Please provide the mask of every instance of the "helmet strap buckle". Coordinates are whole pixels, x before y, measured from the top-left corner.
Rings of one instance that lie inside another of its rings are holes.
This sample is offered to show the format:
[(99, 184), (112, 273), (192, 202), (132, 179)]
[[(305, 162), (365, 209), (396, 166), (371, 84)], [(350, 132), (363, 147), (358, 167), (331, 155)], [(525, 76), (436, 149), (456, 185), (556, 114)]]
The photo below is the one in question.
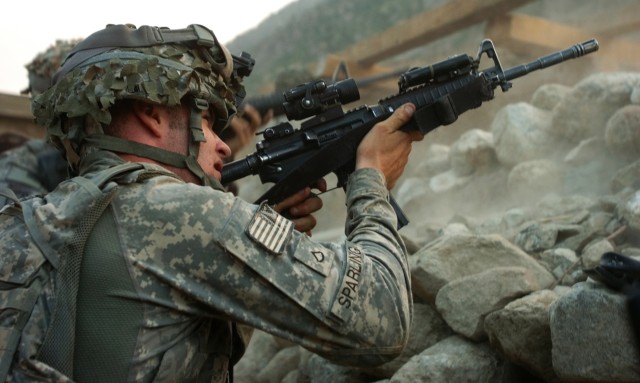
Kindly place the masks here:
[(204, 133), (202, 129), (202, 111), (208, 110), (209, 104), (206, 100), (198, 98), (193, 98), (193, 108), (191, 109), (189, 125), (191, 132), (192, 137), (194, 142), (204, 142), (205, 138)]

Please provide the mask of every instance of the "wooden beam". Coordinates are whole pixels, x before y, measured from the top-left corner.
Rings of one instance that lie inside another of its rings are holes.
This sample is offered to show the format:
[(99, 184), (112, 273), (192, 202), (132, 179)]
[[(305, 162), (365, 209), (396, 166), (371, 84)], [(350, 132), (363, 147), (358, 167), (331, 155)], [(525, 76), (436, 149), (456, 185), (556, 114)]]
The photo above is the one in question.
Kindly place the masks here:
[(4, 116), (22, 118), (32, 119), (32, 115), (30, 107), (29, 97), (25, 96), (21, 96), (8, 94), (4, 94), (0, 93), (0, 115)]
[(33, 138), (42, 138), (45, 130), (37, 126), (34, 122), (30, 107), (30, 97), (14, 95), (0, 93), (0, 133), (8, 132), (12, 132), (24, 135)]
[(355, 61), (362, 66), (369, 66), (398, 54), (420, 46), (446, 36), (452, 33), (510, 11), (532, 1), (533, 0), (450, 0), (435, 9), (426, 11), (382, 32), (368, 39), (355, 44), (343, 51), (336, 54), (346, 60)]
[(485, 35), (490, 38), (502, 49), (508, 49), (515, 54), (540, 54), (566, 48), (570, 45), (590, 39), (594, 36), (583, 30), (574, 28), (541, 18), (520, 14), (510, 14), (488, 20), (485, 30)]

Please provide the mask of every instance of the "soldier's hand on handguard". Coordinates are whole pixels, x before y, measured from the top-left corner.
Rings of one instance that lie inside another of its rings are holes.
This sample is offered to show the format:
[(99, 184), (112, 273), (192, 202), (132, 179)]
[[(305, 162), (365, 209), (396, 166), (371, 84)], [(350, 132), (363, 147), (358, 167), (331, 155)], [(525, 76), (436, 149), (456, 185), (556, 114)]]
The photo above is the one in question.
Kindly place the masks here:
[(394, 187), (397, 180), (401, 176), (408, 161), (412, 142), (422, 140), (425, 135), (418, 131), (407, 132), (400, 130), (407, 122), (409, 122), (415, 111), (415, 105), (408, 103), (398, 109), (387, 119), (376, 124), (367, 134), (358, 146), (356, 162), (356, 169), (365, 168), (375, 168), (382, 172), (385, 177), (388, 189), (390, 190)]
[(274, 206), (274, 210), (289, 217), (294, 223), (295, 229), (308, 235), (311, 236), (311, 231), (317, 224), (316, 218), (311, 214), (320, 210), (323, 206), (323, 202), (319, 197), (312, 193), (312, 188), (317, 189), (321, 192), (325, 192), (327, 188), (326, 180), (322, 179), (311, 187), (307, 187), (282, 201)]

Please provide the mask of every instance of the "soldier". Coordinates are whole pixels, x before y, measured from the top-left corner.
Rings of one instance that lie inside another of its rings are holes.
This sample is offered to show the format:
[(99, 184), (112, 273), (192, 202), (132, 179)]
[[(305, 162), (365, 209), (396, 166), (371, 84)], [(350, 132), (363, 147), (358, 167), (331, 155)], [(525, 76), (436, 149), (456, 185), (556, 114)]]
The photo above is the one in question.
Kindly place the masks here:
[(304, 218), (317, 208), (308, 187), (274, 207), (247, 203), (223, 190), (219, 182), (222, 165), (231, 150), (218, 136), (235, 112), (244, 93), (241, 71), (235, 69), (231, 56), (209, 29), (195, 24), (180, 30), (144, 26), (112, 25), (93, 34), (76, 46), (54, 79), (51, 88), (33, 100), (33, 113), (55, 144), (62, 149), (76, 178), (63, 182), (43, 199), (27, 199), (5, 210), (4, 228), (20, 225), (19, 206), (31, 212), (29, 217), (38, 234), (0, 237), (0, 251), (27, 252), (35, 235), (47, 237), (46, 247), (64, 250), (96, 203), (81, 203), (88, 183), (98, 184), (113, 197), (88, 234), (82, 255), (75, 321), (75, 352), (68, 371), (47, 360), (38, 360), (39, 338), (35, 329), (20, 339), (21, 359), (13, 362), (13, 375), (46, 374), (54, 380), (164, 382), (198, 381), (225, 382), (245, 350), (254, 327), (301, 345), (337, 363), (362, 366), (382, 364), (398, 356), (407, 343), (412, 313), (410, 276), (405, 247), (396, 229), (396, 216), (388, 201), (390, 192), (407, 163), (412, 141), (424, 138), (419, 132), (407, 133), (399, 130), (413, 115), (414, 107), (409, 103), (372, 129), (358, 147), (356, 166), (347, 186), (346, 240), (342, 243), (319, 243), (302, 233), (315, 223), (288, 220), (276, 212), (288, 208), (292, 216)]

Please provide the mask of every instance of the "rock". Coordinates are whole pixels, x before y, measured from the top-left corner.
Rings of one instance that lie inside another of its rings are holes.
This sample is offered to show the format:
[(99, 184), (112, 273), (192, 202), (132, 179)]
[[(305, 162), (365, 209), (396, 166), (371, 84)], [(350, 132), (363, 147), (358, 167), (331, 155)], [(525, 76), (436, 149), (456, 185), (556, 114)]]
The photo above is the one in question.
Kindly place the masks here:
[(600, 152), (604, 152), (606, 148), (604, 139), (599, 137), (590, 137), (579, 142), (577, 146), (573, 149), (565, 156), (564, 160), (567, 164), (574, 165), (583, 165), (600, 158), (601, 156)]
[(581, 255), (582, 267), (585, 269), (590, 269), (595, 267), (599, 265), (601, 257), (604, 253), (614, 251), (614, 247), (608, 239), (603, 239), (587, 245)]
[(422, 382), (441, 383), (461, 382), (490, 383), (496, 382), (496, 378), (501, 375), (500, 368), (500, 359), (496, 352), (489, 347), (487, 343), (474, 343), (457, 336), (453, 336), (443, 340), (412, 358), (391, 378), (390, 383)]
[(552, 248), (562, 239), (578, 235), (582, 230), (581, 225), (570, 225), (553, 222), (551, 223), (544, 223), (540, 224), (536, 223), (527, 226), (518, 233), (515, 239), (515, 244), (528, 252), (538, 252), (547, 250)]
[(635, 233), (640, 232), (640, 191), (636, 191), (628, 197), (621, 201), (618, 207), (618, 214), (626, 223), (629, 230)]
[(486, 336), (484, 329), (484, 319), (487, 314), (500, 309), (513, 300), (537, 290), (539, 286), (535, 277), (531, 272), (522, 267), (496, 267), (485, 271), (453, 280), (441, 288), (436, 297), (436, 308), (444, 319), (455, 332), (475, 341), (483, 340)]
[(631, 163), (619, 169), (615, 174), (611, 181), (611, 191), (614, 193), (618, 193), (626, 188), (639, 189), (640, 187), (640, 160)]
[(511, 171), (508, 176), (507, 187), (510, 193), (517, 196), (516, 198), (523, 200), (538, 201), (547, 194), (556, 193), (562, 193), (564, 184), (564, 169), (556, 162), (545, 159), (540, 159), (518, 163)]
[(610, 150), (619, 154), (624, 153), (628, 155), (632, 158), (636, 158), (640, 152), (640, 105), (626, 105), (615, 112), (608, 120), (605, 127), (605, 141), (607, 146)]
[(500, 163), (506, 166), (511, 167), (523, 162), (548, 157), (555, 151), (557, 140), (551, 133), (550, 129), (551, 123), (551, 113), (526, 103), (508, 104), (498, 112), (492, 123), (491, 128), (496, 154)]
[(434, 302), (440, 288), (453, 280), (485, 271), (497, 267), (519, 266), (529, 270), (534, 274), (540, 288), (546, 288), (554, 282), (553, 276), (542, 266), (526, 253), (499, 235), (452, 235), (439, 238), (424, 247), (410, 258), (410, 263), (414, 293), (426, 302)]
[(613, 72), (615, 73), (596, 73), (582, 80), (557, 104), (552, 113), (552, 123), (554, 132), (568, 140), (575, 143), (591, 137), (604, 137), (605, 126), (610, 117), (620, 108), (630, 103), (633, 90), (640, 85), (640, 73)]
[[(562, 248), (557, 248), (553, 249), (550, 249), (543, 252), (540, 257), (540, 262), (547, 267), (548, 270), (552, 272), (557, 281), (562, 281), (562, 279), (566, 277), (569, 272), (578, 268), (579, 260), (580, 260), (572, 249)], [(570, 279), (567, 284), (570, 285), (574, 285)]]
[(533, 94), (531, 100), (531, 104), (537, 108), (550, 111), (562, 100), (569, 94), (572, 88), (568, 86), (560, 84), (542, 84)]
[(550, 324), (552, 347), (552, 360), (555, 372), (559, 377), (568, 381), (603, 382), (640, 382), (640, 371), (636, 370), (640, 362), (640, 355), (634, 343), (634, 335), (627, 316), (626, 297), (594, 282), (587, 281), (576, 284), (570, 291), (559, 298), (550, 306)]
[(488, 335), (490, 344), (509, 360), (519, 365), (523, 366), (548, 382), (556, 381), (557, 377), (553, 369), (551, 352), (552, 348), (549, 319), (549, 307), (560, 296), (554, 292), (549, 290), (541, 290), (511, 302), (502, 309), (491, 313), (486, 316), (484, 323), (485, 330)]
[(493, 137), (491, 133), (480, 129), (472, 129), (462, 134), (458, 140), (451, 146), (450, 154), (451, 168), (457, 176), (465, 177), (472, 174), (477, 171), (482, 171), (491, 168), (497, 162), (493, 141)]

